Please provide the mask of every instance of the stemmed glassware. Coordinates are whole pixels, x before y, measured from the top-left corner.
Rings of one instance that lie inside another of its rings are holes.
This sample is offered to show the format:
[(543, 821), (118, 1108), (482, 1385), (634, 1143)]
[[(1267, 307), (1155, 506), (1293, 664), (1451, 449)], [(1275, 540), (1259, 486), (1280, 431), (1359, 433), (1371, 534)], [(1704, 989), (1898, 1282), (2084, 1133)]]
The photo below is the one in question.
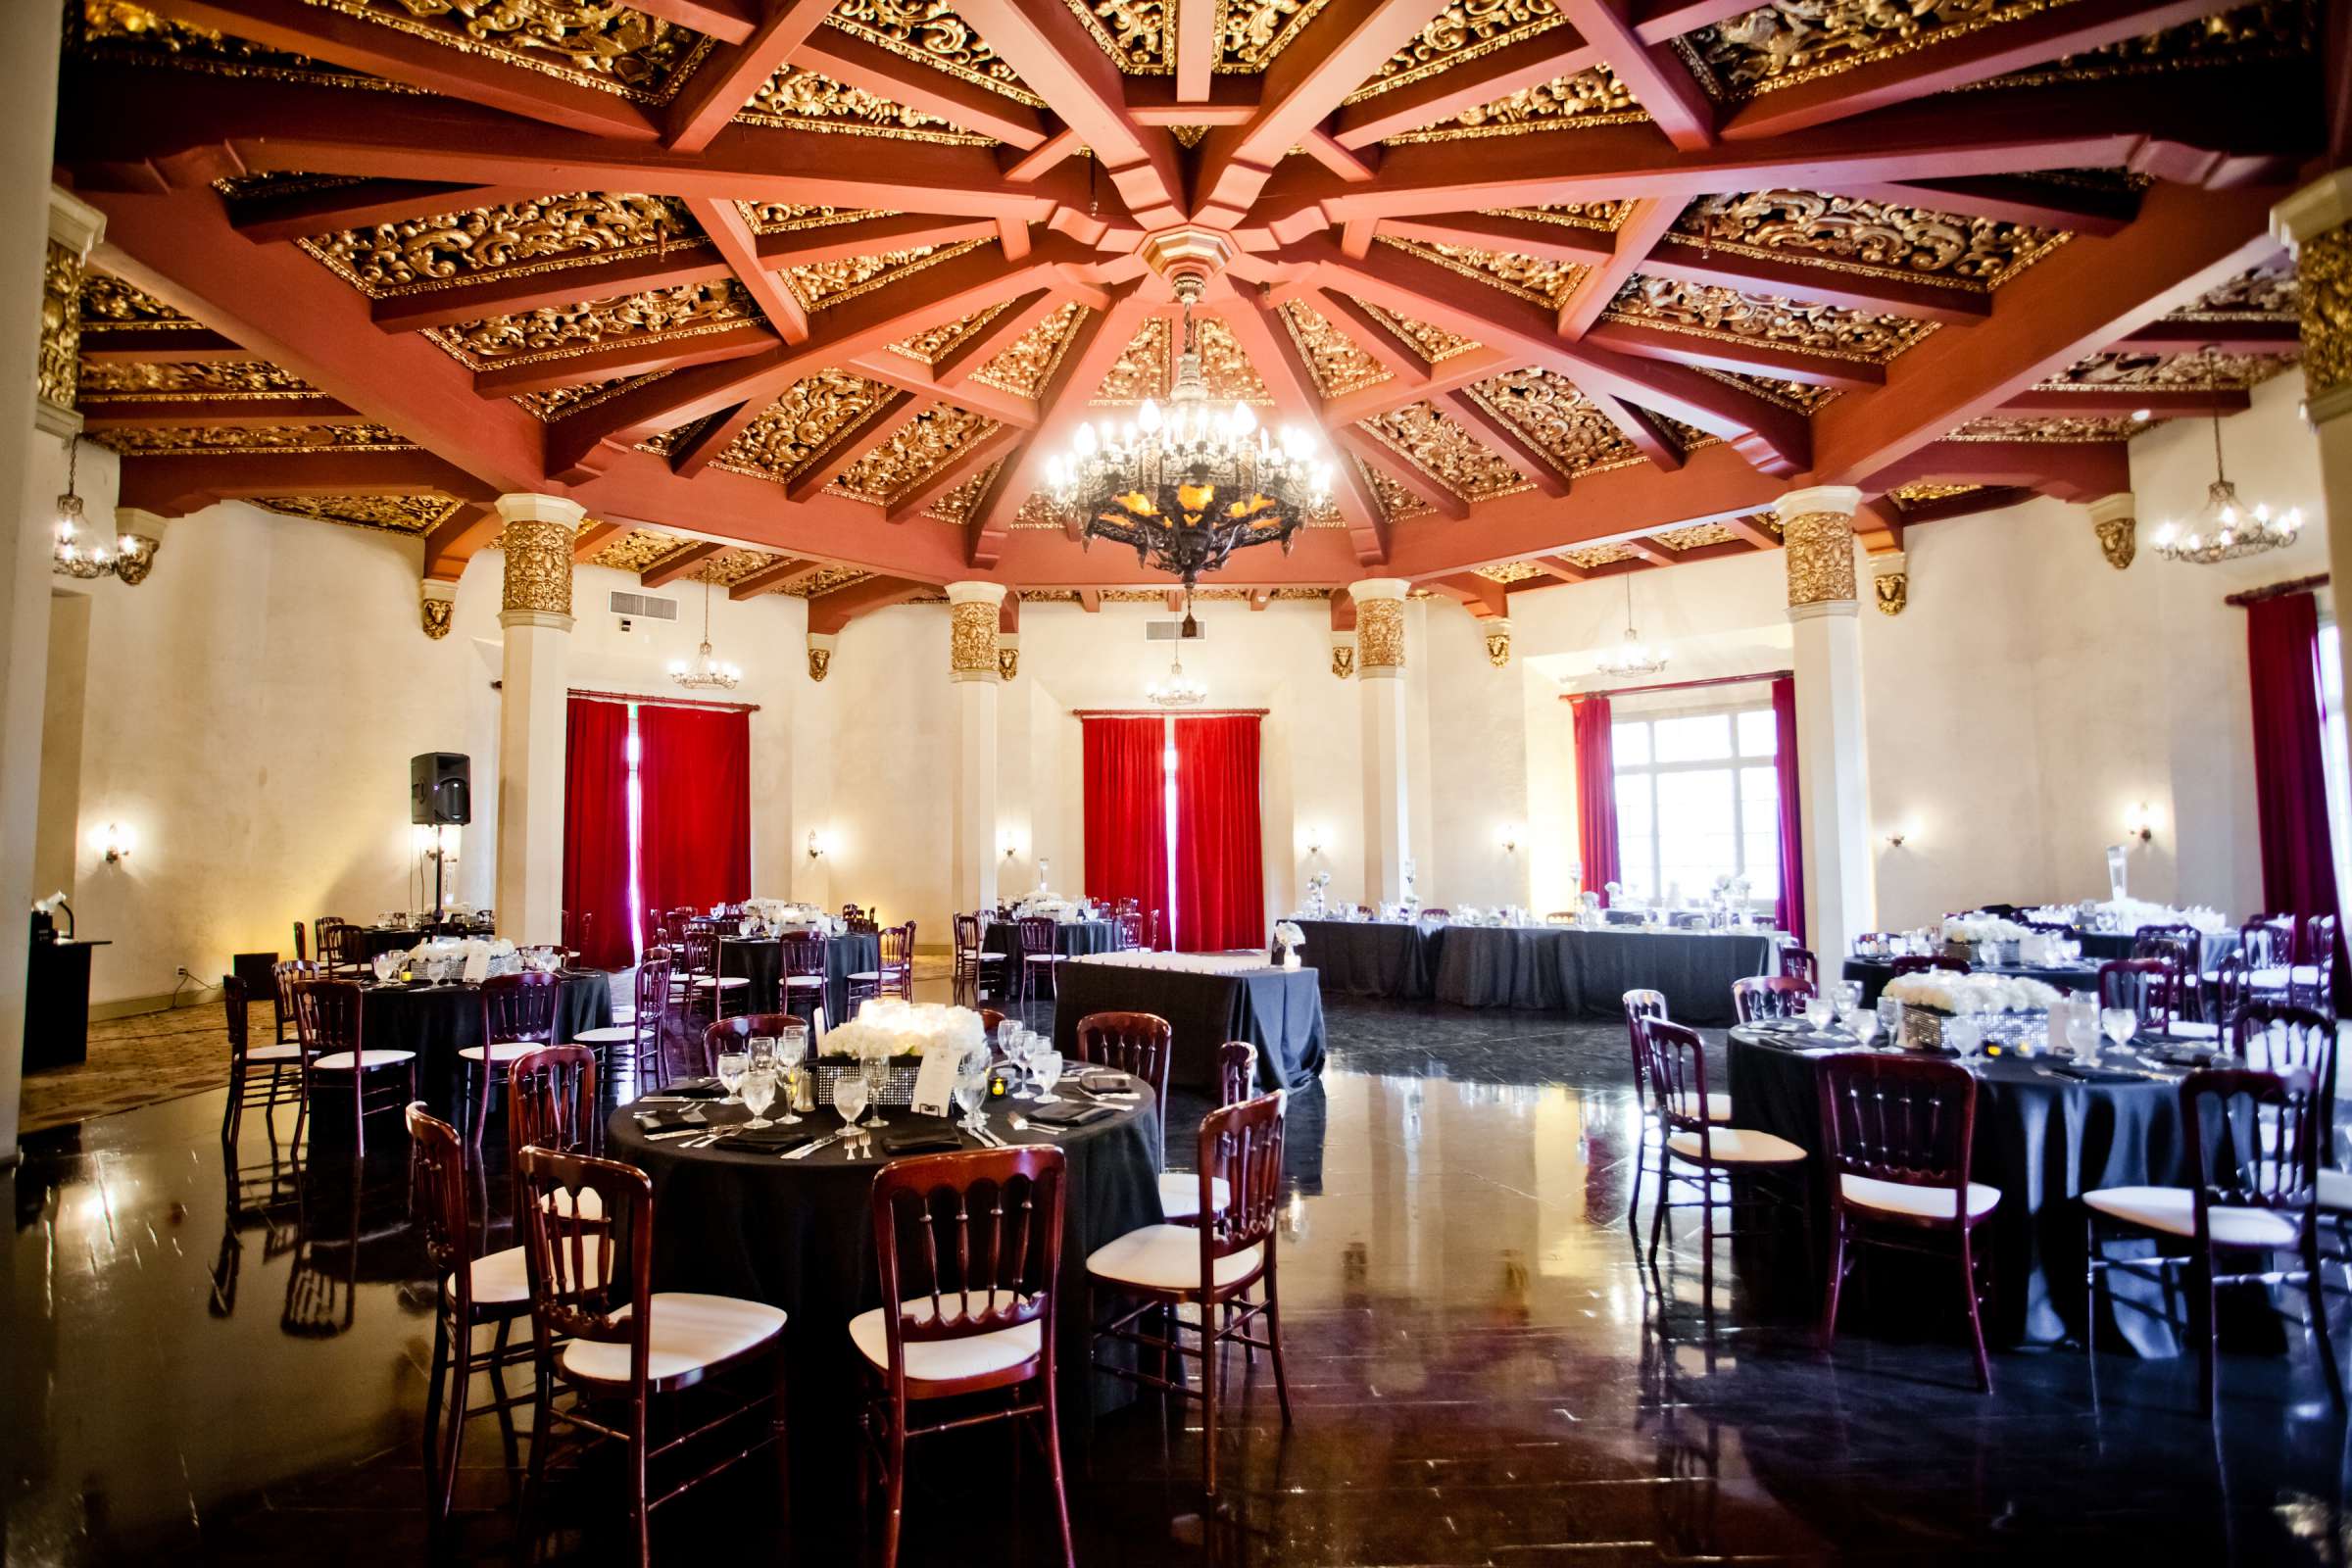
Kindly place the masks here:
[(1064, 1063), (1061, 1054), (1041, 1042), (1040, 1047), (1031, 1054), (1031, 1065), (1039, 1090), (1037, 1101), (1040, 1104), (1057, 1102), (1057, 1098), (1052, 1092), (1062, 1073)]
[(866, 1086), (868, 1102), (874, 1107), (867, 1123), (868, 1127), (881, 1127), (889, 1124), (880, 1112), (880, 1097), (889, 1076), (891, 1063), (889, 1055), (881, 1050), (861, 1051), (858, 1065), (858, 1072)]
[(844, 1071), (835, 1078), (832, 1098), (835, 1109), (843, 1118), (845, 1136), (854, 1128), (866, 1108), (867, 1087), (861, 1072)]
[(1860, 1008), (1863, 991), (1861, 983), (1853, 981), (1838, 981), (1830, 990), (1837, 1017), (1850, 1029), (1854, 1027), (1856, 1015)]
[(1807, 999), (1804, 1008), (1804, 1017), (1815, 1032), (1826, 1031), (1835, 1016), (1835, 1004), (1830, 998), (1817, 994)]
[(764, 1114), (776, 1095), (777, 1077), (771, 1060), (766, 1062), (755, 1061), (743, 1078), (741, 1092), (744, 1104), (753, 1111), (752, 1119), (745, 1124), (750, 1130), (765, 1129), (773, 1124)]
[(977, 1133), (981, 1125), (980, 1106), (986, 1102), (991, 1055), (987, 1046), (981, 1045), (968, 1050), (960, 1059), (954, 1089), (955, 1102), (963, 1114), (962, 1125), (967, 1132)]
[(751, 1062), (747, 1053), (736, 1051), (722, 1051), (717, 1055), (715, 1064), (717, 1076), (726, 1093), (723, 1103), (741, 1103), (740, 1090)]
[(1037, 1036), (1024, 1028), (1014, 1038), (1007, 1054), (1017, 1076), (1016, 1087), (1008, 1098), (1024, 1101), (1034, 1100), (1036, 1096), (1028, 1081), (1034, 1053), (1038, 1043)]
[(778, 1042), (778, 1057), (783, 1070), (785, 1114), (776, 1119), (783, 1124), (799, 1124), (803, 1119), (794, 1111), (801, 1066), (806, 1058), (808, 1038), (806, 1027), (797, 1023), (786, 1026)]
[(2104, 1007), (2099, 1012), (2100, 1026), (2107, 1039), (2119, 1049), (2125, 1046), (2137, 1031), (2139, 1019), (2135, 1010), (2129, 1007)]

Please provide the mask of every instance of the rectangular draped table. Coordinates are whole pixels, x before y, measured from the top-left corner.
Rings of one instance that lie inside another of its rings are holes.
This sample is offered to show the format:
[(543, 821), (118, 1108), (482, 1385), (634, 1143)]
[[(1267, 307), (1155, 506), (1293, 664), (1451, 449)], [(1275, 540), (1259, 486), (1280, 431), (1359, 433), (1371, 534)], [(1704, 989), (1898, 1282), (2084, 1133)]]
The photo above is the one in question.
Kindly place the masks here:
[(1129, 1010), (1151, 1012), (1168, 1020), (1174, 1031), (1171, 1084), (1215, 1091), (1217, 1048), (1229, 1040), (1247, 1040), (1258, 1049), (1258, 1087), (1299, 1088), (1319, 1077), (1325, 1054), (1325, 1029), (1318, 975), (1312, 967), (1289, 970), (1269, 966), (1263, 956), (1222, 957), (1137, 953), (1077, 958), (1059, 967), (1054, 1028), (1056, 1045), (1067, 1058), (1075, 1055), (1077, 1022), (1090, 1012)]
[(1476, 927), (1448, 925), (1432, 933), (1434, 952), (1432, 993), (1438, 1001), (1474, 1007), (1504, 1006), (1612, 1017), (1621, 1015), (1623, 992), (1644, 987), (1663, 993), (1671, 1018), (1687, 1023), (1723, 1024), (1733, 1021), (1731, 987), (1736, 979), (1772, 972), (1774, 938), (1749, 932), (1664, 932), (1568, 927)]
[(1305, 939), (1301, 956), (1321, 973), (1323, 985), (1336, 993), (1348, 996), (1423, 1000), (1431, 996), (1432, 933), (1413, 923), (1302, 919), (1297, 921)]

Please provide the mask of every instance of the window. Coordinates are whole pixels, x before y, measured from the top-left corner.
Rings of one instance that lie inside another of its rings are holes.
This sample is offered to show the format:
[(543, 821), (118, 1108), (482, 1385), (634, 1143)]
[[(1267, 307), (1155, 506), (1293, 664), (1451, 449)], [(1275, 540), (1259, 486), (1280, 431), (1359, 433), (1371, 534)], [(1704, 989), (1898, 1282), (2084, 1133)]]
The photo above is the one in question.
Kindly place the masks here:
[(1704, 896), (1718, 877), (1747, 877), (1749, 885), (1748, 906), (1761, 911), (1775, 906), (1779, 886), (1777, 729), (1769, 704), (1705, 711), (1620, 715), (1611, 726), (1622, 883), (1630, 896), (1668, 903)]
[(2331, 614), (2324, 614), (2318, 629), (2317, 654), (2320, 666), (2318, 678), (2323, 733), (2322, 737), (2330, 839), (2337, 888), (2352, 888), (2352, 792), (2347, 779), (2347, 727), (2344, 710), (2339, 626)]

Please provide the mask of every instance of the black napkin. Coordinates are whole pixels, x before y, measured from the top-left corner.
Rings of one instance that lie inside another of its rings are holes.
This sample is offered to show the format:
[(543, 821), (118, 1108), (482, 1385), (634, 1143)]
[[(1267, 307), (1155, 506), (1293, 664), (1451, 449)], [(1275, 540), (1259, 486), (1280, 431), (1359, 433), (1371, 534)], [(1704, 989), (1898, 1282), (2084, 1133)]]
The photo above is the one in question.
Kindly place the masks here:
[(2113, 1084), (2148, 1082), (2148, 1076), (2142, 1072), (2071, 1063), (2062, 1063), (2051, 1066), (2052, 1072), (2089, 1084)]
[(964, 1147), (963, 1142), (951, 1125), (941, 1120), (919, 1119), (892, 1122), (878, 1137), (877, 1141), (892, 1156), (956, 1151)]
[(702, 1101), (716, 1101), (724, 1099), (727, 1092), (722, 1085), (713, 1080), (688, 1079), (660, 1092), (670, 1097)]
[(1082, 1127), (1113, 1116), (1118, 1112), (1112, 1107), (1067, 1101), (1058, 1101), (1053, 1103), (1031, 1107), (1027, 1114), (1029, 1120), (1047, 1125), (1067, 1128)]
[(714, 1147), (727, 1147), (771, 1152), (793, 1148), (821, 1135), (824, 1129), (812, 1121), (805, 1120), (800, 1124), (775, 1123), (765, 1128), (751, 1128), (746, 1126)]
[(640, 1130), (648, 1135), (709, 1125), (701, 1107), (662, 1108), (645, 1113), (639, 1119)]
[(1113, 1069), (1097, 1069), (1081, 1073), (1076, 1080), (1079, 1087), (1091, 1093), (1129, 1093), (1136, 1087), (1127, 1074)]

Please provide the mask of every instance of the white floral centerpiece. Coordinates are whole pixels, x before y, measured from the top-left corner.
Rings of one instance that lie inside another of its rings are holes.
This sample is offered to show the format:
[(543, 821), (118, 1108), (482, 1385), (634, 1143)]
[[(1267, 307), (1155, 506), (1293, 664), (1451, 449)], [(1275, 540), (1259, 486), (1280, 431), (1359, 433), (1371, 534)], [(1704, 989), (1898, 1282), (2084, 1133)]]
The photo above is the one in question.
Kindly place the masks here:
[(1273, 938), (1280, 950), (1280, 963), (1286, 970), (1299, 967), (1298, 950), (1305, 945), (1303, 933), (1297, 921), (1287, 919), (1276, 922), (1273, 931)]
[(507, 939), (437, 937), (425, 939), (408, 951), (411, 970), (434, 981), (459, 978), (476, 954), (488, 956), (487, 974), (495, 975), (517, 973), (523, 965), (514, 944)]
[(1014, 915), (1020, 918), (1051, 918), (1062, 923), (1071, 923), (1086, 918), (1088, 906), (1084, 900), (1073, 901), (1042, 888), (1025, 896), (1012, 906)]
[(2202, 906), (2178, 908), (2142, 900), (2126, 898), (2086, 902), (2079, 907), (2082, 923), (2128, 934), (2148, 925), (2189, 924), (2204, 935), (2214, 935), (2231, 928), (2227, 917), (2217, 909)]
[(919, 1056), (943, 1050), (957, 1053), (987, 1045), (979, 1013), (964, 1007), (934, 1004), (912, 1004), (897, 999), (875, 999), (862, 1004), (857, 1017), (828, 1031), (820, 1046), (824, 1056)]
[(1327, 909), (1328, 888), (1331, 881), (1331, 873), (1327, 870), (1319, 870), (1308, 878), (1309, 901), (1306, 912), (1309, 917), (1321, 917)]
[(1888, 981), (1882, 995), (1898, 1003), (1902, 1008), (1897, 1040), (1907, 1046), (1934, 1049), (1943, 1046), (1946, 1027), (1954, 1017), (1982, 1021), (1989, 1016), (2046, 1011), (2062, 998), (2055, 988), (2031, 978), (1932, 970), (1898, 976)]
[(745, 901), (742, 906), (745, 917), (754, 923), (757, 931), (775, 935), (810, 935), (829, 936), (837, 934), (838, 917), (812, 905), (773, 899), (753, 898)]

